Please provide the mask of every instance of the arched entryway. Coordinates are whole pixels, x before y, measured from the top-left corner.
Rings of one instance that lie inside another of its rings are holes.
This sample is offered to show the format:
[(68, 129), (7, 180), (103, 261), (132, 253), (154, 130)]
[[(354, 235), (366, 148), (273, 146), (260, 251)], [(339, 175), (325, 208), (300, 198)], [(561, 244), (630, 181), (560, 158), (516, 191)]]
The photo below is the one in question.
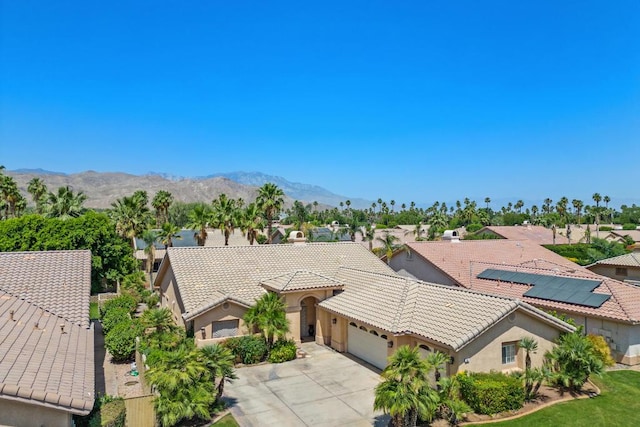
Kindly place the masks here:
[(301, 300), (300, 305), (301, 309), (300, 312), (300, 339), (302, 342), (313, 341), (315, 340), (316, 326), (316, 306), (318, 299), (312, 296), (308, 296)]

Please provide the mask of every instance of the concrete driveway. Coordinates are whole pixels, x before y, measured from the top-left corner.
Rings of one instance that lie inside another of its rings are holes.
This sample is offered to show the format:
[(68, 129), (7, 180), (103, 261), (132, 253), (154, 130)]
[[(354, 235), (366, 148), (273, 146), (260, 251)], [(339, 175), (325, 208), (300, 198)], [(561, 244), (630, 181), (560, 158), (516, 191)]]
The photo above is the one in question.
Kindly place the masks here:
[(267, 364), (258, 366), (241, 368), (237, 370), (238, 379), (225, 387), (225, 394), (232, 414), (242, 427), (265, 426), (386, 426), (389, 418), (380, 412), (373, 412), (374, 388), (380, 381), (378, 370), (363, 362), (314, 343), (304, 343), (301, 348), (308, 353), (307, 357), (280, 364)]

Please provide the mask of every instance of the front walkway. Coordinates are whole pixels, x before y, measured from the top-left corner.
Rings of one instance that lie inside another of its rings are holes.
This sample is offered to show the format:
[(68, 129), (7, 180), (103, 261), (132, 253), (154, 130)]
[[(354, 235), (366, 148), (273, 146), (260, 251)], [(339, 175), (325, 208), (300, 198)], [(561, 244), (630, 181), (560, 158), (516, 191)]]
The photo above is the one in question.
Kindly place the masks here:
[(309, 354), (306, 358), (299, 359), (281, 364), (267, 364), (250, 367), (244, 367), (237, 370), (238, 379), (225, 387), (225, 394), (232, 414), (241, 427), (273, 425), (284, 426), (386, 426), (389, 418), (382, 413), (373, 411), (374, 388), (380, 381), (379, 373), (351, 358), (314, 343), (304, 343), (301, 348)]

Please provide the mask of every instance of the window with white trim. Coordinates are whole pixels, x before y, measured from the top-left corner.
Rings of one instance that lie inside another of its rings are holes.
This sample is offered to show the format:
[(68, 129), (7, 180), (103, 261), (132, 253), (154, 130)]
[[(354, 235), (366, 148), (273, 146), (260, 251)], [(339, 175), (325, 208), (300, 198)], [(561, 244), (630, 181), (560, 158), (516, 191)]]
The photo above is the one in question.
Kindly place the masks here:
[(516, 344), (514, 343), (505, 343), (503, 344), (502, 345), (502, 364), (512, 364), (516, 362)]

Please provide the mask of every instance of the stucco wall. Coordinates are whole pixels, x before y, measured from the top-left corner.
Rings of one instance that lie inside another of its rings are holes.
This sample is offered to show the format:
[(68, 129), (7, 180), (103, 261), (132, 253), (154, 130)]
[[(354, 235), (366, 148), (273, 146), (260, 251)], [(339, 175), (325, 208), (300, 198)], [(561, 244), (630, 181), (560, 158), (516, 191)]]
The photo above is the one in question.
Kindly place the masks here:
[(32, 405), (21, 402), (0, 398), (0, 425), (23, 427), (66, 427), (71, 426), (72, 419), (70, 413), (63, 411), (36, 405)]
[(229, 301), (211, 309), (199, 315), (193, 319), (194, 334), (198, 339), (202, 338), (201, 328), (204, 328), (205, 334), (205, 339), (212, 339), (212, 322), (230, 320), (239, 320), (239, 334), (248, 334), (249, 332), (242, 318), (247, 310), (246, 308), (233, 302)]
[(629, 280), (633, 280), (640, 281), (640, 268), (632, 267), (621, 267), (626, 268), (627, 272), (627, 276), (616, 275), (616, 266), (599, 265), (597, 264), (592, 266), (588, 267), (588, 269), (598, 274), (615, 279), (621, 281)]
[[(532, 367), (538, 367), (542, 365), (545, 352), (553, 348), (553, 341), (559, 337), (560, 331), (549, 324), (538, 319), (521, 310), (517, 310), (516, 312), (496, 324), (454, 355), (454, 362), (451, 367), (451, 373), (456, 373), (460, 371), (487, 372), (492, 370), (501, 371), (508, 371), (516, 369), (524, 369), (525, 359), (525, 351), (517, 348), (516, 363), (502, 365), (502, 343), (518, 342), (522, 337), (532, 337), (537, 341), (538, 347), (537, 353), (531, 354)], [(464, 359), (469, 359), (469, 363), (465, 363)]]
[[(333, 295), (333, 290), (315, 290), (311, 291), (307, 291), (291, 292), (284, 294), (285, 300), (287, 307), (287, 318), (289, 321), (290, 331), (289, 338), (293, 339), (296, 343), (301, 343), (301, 321), (300, 316), (302, 300), (308, 297), (314, 297), (315, 301), (307, 306), (307, 329), (309, 324), (315, 325), (316, 341), (321, 339), (318, 335), (318, 328), (316, 316), (316, 307), (317, 303)], [(310, 299), (305, 302), (310, 302)]]
[(389, 265), (394, 271), (398, 271), (404, 269), (415, 277), (423, 281), (454, 286), (457, 283), (443, 273), (430, 263), (415, 253), (405, 252), (407, 251), (396, 254), (391, 260)]
[(160, 283), (161, 299), (161, 306), (168, 308), (172, 311), (174, 320), (178, 326), (187, 327), (182, 317), (183, 309), (184, 306), (177, 290), (177, 286), (173, 272), (171, 268), (169, 268), (163, 277)]

